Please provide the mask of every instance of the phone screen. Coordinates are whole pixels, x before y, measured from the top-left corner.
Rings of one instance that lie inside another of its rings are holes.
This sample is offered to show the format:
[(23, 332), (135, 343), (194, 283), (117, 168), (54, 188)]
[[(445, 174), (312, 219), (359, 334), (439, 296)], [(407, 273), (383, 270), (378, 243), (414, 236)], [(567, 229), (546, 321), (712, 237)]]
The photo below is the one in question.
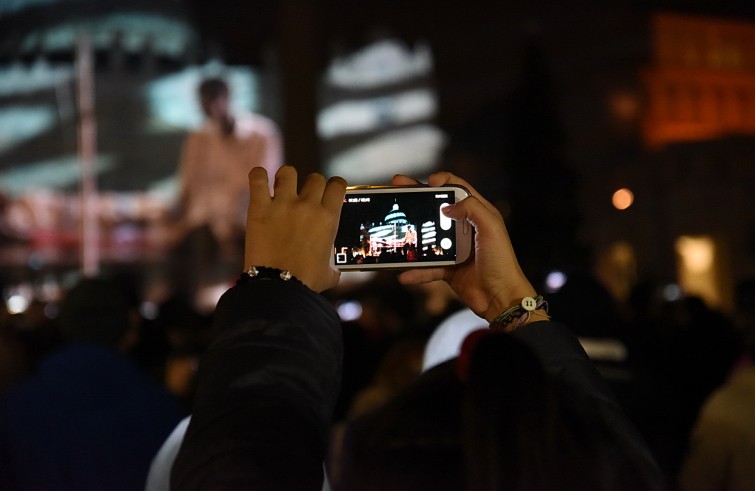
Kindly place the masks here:
[(428, 190), (417, 188), (398, 190), (349, 191), (345, 198), (334, 248), (335, 267), (353, 268), (390, 267), (414, 263), (418, 266), (429, 263), (455, 264), (457, 251), (455, 221), (442, 214), (441, 208), (455, 202), (454, 189)]

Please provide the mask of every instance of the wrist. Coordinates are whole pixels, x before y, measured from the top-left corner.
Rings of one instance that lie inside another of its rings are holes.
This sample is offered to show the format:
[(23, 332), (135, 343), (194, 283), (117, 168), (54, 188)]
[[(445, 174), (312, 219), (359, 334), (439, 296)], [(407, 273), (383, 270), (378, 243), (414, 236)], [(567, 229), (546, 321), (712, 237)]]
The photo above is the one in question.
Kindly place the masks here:
[(273, 267), (251, 265), (245, 272), (243, 272), (237, 281), (237, 284), (244, 283), (251, 280), (273, 280), (292, 281), (296, 283), (304, 284), (289, 271)]
[(511, 332), (527, 324), (540, 320), (549, 320), (548, 309), (548, 304), (541, 295), (533, 297), (525, 297), (517, 304), (510, 307), (499, 314), (491, 321), (489, 328), (506, 332)]
[(495, 294), (491, 300), (484, 316), (487, 321), (491, 322), (500, 314), (513, 306), (520, 305), (523, 299), (527, 297), (535, 298), (537, 293), (528, 280), (523, 279), (516, 287), (500, 291)]

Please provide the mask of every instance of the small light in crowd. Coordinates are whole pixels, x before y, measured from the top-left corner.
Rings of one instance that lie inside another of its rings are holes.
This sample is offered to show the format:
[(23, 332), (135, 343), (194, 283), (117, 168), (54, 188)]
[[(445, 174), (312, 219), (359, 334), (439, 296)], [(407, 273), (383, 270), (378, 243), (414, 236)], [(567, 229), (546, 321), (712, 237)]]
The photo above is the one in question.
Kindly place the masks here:
[(678, 253), (682, 258), (683, 266), (692, 273), (699, 274), (704, 273), (710, 270), (714, 262), (715, 251), (714, 250), (714, 245), (710, 238), (706, 237), (698, 237), (682, 236), (677, 239), (675, 246)]
[(145, 301), (140, 304), (139, 310), (140, 314), (144, 319), (151, 320), (156, 319), (159, 313), (159, 309), (158, 305), (154, 302), (150, 301)]
[(213, 285), (199, 288), (195, 296), (194, 306), (203, 314), (207, 314), (211, 313), (222, 296), (229, 287), (228, 283), (221, 283)]
[(667, 284), (663, 289), (662, 293), (664, 300), (669, 302), (673, 302), (677, 301), (681, 299), (683, 295), (681, 288), (676, 284)]
[(611, 95), (608, 102), (611, 113), (616, 121), (623, 122), (630, 122), (636, 120), (638, 116), (640, 108), (640, 104), (636, 95), (626, 90), (618, 91)]
[(565, 285), (567, 280), (567, 276), (563, 272), (556, 270), (550, 272), (547, 276), (545, 280), (545, 285), (547, 293), (554, 293), (561, 289)]
[(53, 275), (47, 275), (42, 282), (36, 289), (36, 297), (41, 301), (49, 303), (55, 303), (61, 300), (63, 293), (61, 286)]
[(616, 191), (615, 191), (612, 197), (612, 203), (615, 208), (619, 210), (625, 210), (632, 206), (634, 200), (634, 196), (631, 190), (626, 188), (622, 188)]
[(716, 243), (712, 236), (700, 235), (698, 236), (681, 236), (676, 238), (674, 245), (677, 256), (678, 282), (685, 295), (693, 295), (699, 297), (709, 306), (715, 308), (720, 306), (724, 298), (722, 294), (718, 255)]
[(357, 301), (351, 300), (353, 301), (347, 301), (339, 302), (336, 306), (341, 321), (346, 322), (354, 321), (358, 320), (361, 316), (363, 310), (361, 304)]
[(59, 312), (59, 308), (57, 304), (52, 302), (48, 303), (44, 306), (43, 312), (46, 318), (50, 319), (54, 319), (58, 317)]
[(34, 270), (40, 270), (44, 265), (44, 258), (39, 252), (35, 252), (30, 254), (28, 258), (27, 263), (30, 268)]
[(26, 311), (29, 307), (30, 303), (30, 299), (23, 295), (19, 293), (15, 293), (8, 297), (6, 304), (8, 312), (12, 314), (20, 314)]

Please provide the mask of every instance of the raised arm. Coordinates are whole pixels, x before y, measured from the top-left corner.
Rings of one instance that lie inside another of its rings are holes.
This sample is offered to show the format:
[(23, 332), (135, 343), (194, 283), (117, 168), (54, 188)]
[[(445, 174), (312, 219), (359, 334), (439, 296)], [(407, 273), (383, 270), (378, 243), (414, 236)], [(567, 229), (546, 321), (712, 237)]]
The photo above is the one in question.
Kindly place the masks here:
[[(545, 370), (559, 388), (561, 403), (570, 420), (587, 431), (595, 440), (600, 451), (594, 458), (596, 479), (603, 479), (607, 489), (663, 489), (663, 479), (654, 459), (638, 431), (628, 419), (607, 385), (583, 350), (576, 336), (564, 325), (551, 321), (545, 308), (540, 308), (514, 322), (499, 328), (522, 341), (534, 352)], [(439, 186), (447, 183), (464, 185), (472, 196), (443, 211), (454, 220), (466, 220), (475, 228), (475, 240), (473, 256), (467, 263), (446, 268), (409, 270), (401, 274), (398, 279), (406, 285), (441, 280), (446, 281), (460, 298), (478, 315), (491, 323), (502, 313), (520, 304), (525, 297), (537, 298), (537, 293), (520, 268), (501, 214), (467, 182), (450, 173), (443, 172), (430, 175), (428, 185)], [(394, 176), (394, 184), (416, 184), (416, 180), (403, 176)], [(555, 319), (558, 312), (552, 312)]]
[[(331, 269), (328, 262), (346, 184), (339, 177), (327, 181), (320, 175), (309, 176), (298, 193), (296, 170), (286, 166), (277, 172), (274, 198), (269, 195), (266, 170), (257, 167), (249, 173), (250, 201), (247, 224), (245, 270), (255, 265), (256, 276), (242, 275), (237, 285), (226, 292), (217, 306), (214, 318), (214, 340), (200, 363), (197, 389), (191, 421), (171, 475), (171, 489), (178, 490), (262, 489), (267, 490), (320, 490), (323, 482), (323, 467), (333, 406), (340, 386), (342, 344), (339, 319), (331, 305), (316, 293), (336, 285), (339, 274)], [(287, 280), (280, 274), (289, 271), (294, 276)]]

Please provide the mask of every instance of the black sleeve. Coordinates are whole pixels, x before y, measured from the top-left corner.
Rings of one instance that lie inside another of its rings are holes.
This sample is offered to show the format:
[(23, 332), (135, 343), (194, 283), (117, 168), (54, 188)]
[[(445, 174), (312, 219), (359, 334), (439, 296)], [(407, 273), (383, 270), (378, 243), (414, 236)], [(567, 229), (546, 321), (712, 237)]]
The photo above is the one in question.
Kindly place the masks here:
[(603, 478), (609, 489), (645, 490), (661, 490), (665, 488), (662, 474), (653, 456), (639, 432), (625, 414), (606, 383), (584, 351), (577, 338), (567, 327), (556, 322), (535, 322), (515, 330), (512, 334), (530, 347), (542, 362), (546, 371), (555, 379), (567, 411), (573, 420), (582, 425), (587, 433), (598, 441), (599, 454), (594, 457), (595, 468), (608, 469)]
[(225, 293), (217, 306), (214, 319), (215, 338), (200, 363), (197, 388), (191, 421), (171, 474), (171, 490), (263, 489), (268, 490), (320, 490), (323, 482), (323, 466), (333, 408), (340, 387), (342, 344), (340, 321), (333, 307), (321, 296), (294, 281), (254, 280), (235, 286)]

